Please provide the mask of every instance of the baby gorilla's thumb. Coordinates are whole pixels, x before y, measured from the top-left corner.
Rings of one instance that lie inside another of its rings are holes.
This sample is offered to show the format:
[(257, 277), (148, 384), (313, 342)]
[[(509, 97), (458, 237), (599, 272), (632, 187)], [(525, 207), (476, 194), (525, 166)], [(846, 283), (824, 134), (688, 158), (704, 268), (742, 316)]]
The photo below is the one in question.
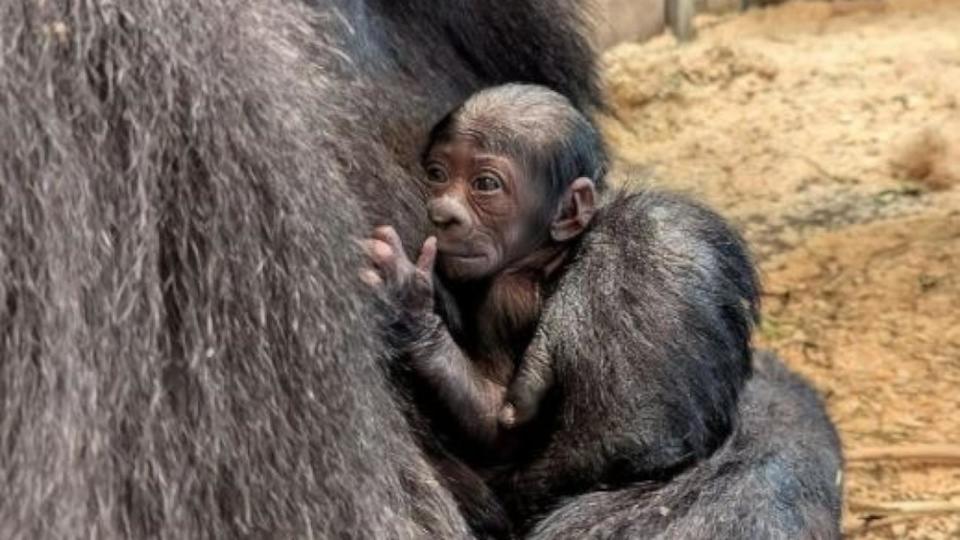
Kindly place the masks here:
[(552, 358), (547, 348), (548, 341), (546, 335), (541, 328), (537, 333), (527, 350), (507, 391), (503, 405), (498, 414), (498, 421), (504, 429), (513, 429), (523, 425), (534, 419), (537, 414), (541, 404), (555, 383), (555, 375), (552, 363)]
[(434, 236), (430, 236), (425, 241), (421, 249), (421, 252), (416, 263), (417, 269), (424, 273), (429, 274), (433, 271), (437, 253), (437, 238)]
[(543, 398), (543, 392), (537, 386), (526, 384), (521, 379), (514, 382), (498, 415), (498, 420), (501, 426), (506, 429), (514, 429), (524, 425), (531, 421), (537, 414), (540, 402)]
[(514, 405), (510, 403), (506, 403), (501, 409), (498, 416), (498, 420), (501, 426), (507, 429), (513, 429), (516, 425), (516, 409)]

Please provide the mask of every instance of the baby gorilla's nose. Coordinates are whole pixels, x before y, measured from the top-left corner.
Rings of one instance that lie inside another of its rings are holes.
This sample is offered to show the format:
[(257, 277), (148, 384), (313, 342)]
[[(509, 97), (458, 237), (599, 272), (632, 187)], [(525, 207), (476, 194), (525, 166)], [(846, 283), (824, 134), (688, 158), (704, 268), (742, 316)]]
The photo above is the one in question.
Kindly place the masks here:
[(431, 221), (438, 230), (440, 232), (456, 236), (468, 232), (471, 226), (472, 216), (470, 211), (463, 202), (449, 196), (443, 196), (430, 200), (427, 206), (428, 216)]

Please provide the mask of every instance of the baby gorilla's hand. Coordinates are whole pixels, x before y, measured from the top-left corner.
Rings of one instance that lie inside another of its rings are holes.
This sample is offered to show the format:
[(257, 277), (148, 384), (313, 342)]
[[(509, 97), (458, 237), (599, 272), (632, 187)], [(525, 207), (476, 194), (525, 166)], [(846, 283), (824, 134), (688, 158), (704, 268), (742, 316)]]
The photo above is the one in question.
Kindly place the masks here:
[(434, 296), (432, 274), (437, 251), (435, 237), (426, 238), (416, 264), (410, 261), (404, 250), (400, 238), (392, 226), (383, 226), (375, 229), (371, 237), (363, 241), (363, 245), (375, 269), (365, 269), (361, 271), (361, 279), (373, 286), (385, 288), (388, 293), (409, 316), (433, 312)]
[(523, 356), (509, 387), (498, 415), (498, 421), (504, 429), (514, 429), (528, 423), (536, 417), (542, 403), (555, 383), (553, 359), (549, 349), (549, 342), (545, 328), (541, 326), (536, 332)]

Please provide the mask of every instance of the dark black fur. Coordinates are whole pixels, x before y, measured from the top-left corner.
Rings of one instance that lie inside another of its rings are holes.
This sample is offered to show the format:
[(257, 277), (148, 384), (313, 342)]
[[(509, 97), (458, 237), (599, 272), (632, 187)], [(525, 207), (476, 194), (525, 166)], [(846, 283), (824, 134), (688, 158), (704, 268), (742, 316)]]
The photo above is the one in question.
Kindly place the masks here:
[(745, 386), (739, 405), (740, 420), (732, 436), (714, 454), (665, 482), (642, 482), (612, 490), (601, 490), (569, 499), (542, 520), (530, 537), (537, 539), (595, 538), (729, 539), (824, 540), (839, 539), (841, 501), (839, 440), (818, 396), (804, 380), (788, 371), (776, 357), (769, 353), (759, 353), (754, 358), (755, 373)]
[(598, 213), (577, 254), (547, 301), (532, 349), (545, 349), (553, 364), (557, 422), (551, 438), (511, 480), (509, 490), (524, 515), (541, 513), (559, 496), (582, 492), (585, 488), (641, 479), (658, 479), (711, 454), (725, 439), (735, 422), (738, 394), (750, 371), (750, 336), (760, 294), (752, 263), (739, 236), (712, 212), (682, 199), (653, 192), (616, 196)]
[[(555, 385), (540, 416), (553, 417), (552, 431), (542, 447), (532, 448), (527, 460), (499, 482), (499, 490), (521, 528), (537, 523), (543, 515), (572, 496), (579, 496), (539, 523), (544, 535), (558, 537), (589, 530), (598, 537), (645, 537), (660, 530), (644, 523), (644, 516), (657, 510), (658, 497), (693, 497), (698, 487), (737, 494), (728, 504), (759, 509), (722, 537), (755, 538), (754, 532), (773, 531), (831, 537), (838, 535), (839, 488), (834, 481), (839, 465), (839, 447), (831, 425), (810, 390), (784, 376), (748, 386), (746, 403), (739, 400), (751, 372), (750, 334), (757, 312), (759, 291), (754, 267), (739, 236), (715, 214), (682, 198), (654, 192), (647, 192), (617, 197), (603, 209), (547, 304), (531, 348), (550, 357)], [(664, 537), (711, 537), (711, 519), (726, 517), (713, 507), (694, 517), (682, 507), (690, 501), (669, 501), (668, 511), (680, 510), (655, 525), (671, 532)], [(788, 416), (805, 417), (801, 435), (784, 441), (761, 440), (766, 419), (756, 409), (758, 401)], [(709, 484), (704, 475), (719, 462), (736, 464), (741, 474)], [(783, 398), (776, 398), (769, 385), (782, 385)], [(748, 417), (738, 428), (738, 410)], [(809, 490), (795, 491), (794, 487), (809, 482)], [(815, 437), (823, 447), (805, 445)], [(598, 490), (609, 495), (578, 495)]]

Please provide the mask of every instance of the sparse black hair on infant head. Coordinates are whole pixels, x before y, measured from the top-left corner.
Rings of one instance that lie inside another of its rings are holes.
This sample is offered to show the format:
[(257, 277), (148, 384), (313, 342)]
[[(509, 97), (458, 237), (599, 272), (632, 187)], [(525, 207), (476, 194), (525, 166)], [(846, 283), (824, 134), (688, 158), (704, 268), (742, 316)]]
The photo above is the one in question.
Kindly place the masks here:
[(602, 137), (594, 124), (564, 96), (543, 86), (524, 84), (507, 84), (482, 90), (445, 116), (432, 130), (427, 151), (435, 144), (448, 141), (458, 135), (465, 135), (475, 139), (480, 147), (492, 152), (510, 156), (527, 166), (531, 176), (543, 179), (548, 197), (552, 200), (559, 198), (570, 183), (581, 176), (592, 180), (598, 192), (603, 190), (608, 160)]

